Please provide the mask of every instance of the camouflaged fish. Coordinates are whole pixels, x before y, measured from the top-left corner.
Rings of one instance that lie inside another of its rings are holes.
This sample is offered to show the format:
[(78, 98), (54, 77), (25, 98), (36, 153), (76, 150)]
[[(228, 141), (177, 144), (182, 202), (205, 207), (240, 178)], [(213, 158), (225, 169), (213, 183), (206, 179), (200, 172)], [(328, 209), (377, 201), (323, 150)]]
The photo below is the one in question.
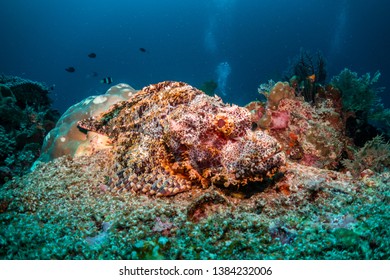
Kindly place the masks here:
[(224, 104), (218, 96), (212, 97), (185, 83), (168, 81), (148, 86), (133, 95), (126, 101), (119, 102), (98, 117), (79, 121), (78, 126), (83, 129), (107, 135), (113, 142), (113, 157), (112, 168), (115, 173), (111, 180), (111, 189), (120, 191), (124, 190), (158, 196), (170, 196), (190, 189), (196, 186), (206, 188), (212, 185), (228, 187), (245, 185), (250, 182), (262, 181), (265, 176), (272, 176), (285, 162), (285, 156), (279, 143), (272, 137), (261, 131), (252, 131), (250, 114), (247, 109), (233, 105)]

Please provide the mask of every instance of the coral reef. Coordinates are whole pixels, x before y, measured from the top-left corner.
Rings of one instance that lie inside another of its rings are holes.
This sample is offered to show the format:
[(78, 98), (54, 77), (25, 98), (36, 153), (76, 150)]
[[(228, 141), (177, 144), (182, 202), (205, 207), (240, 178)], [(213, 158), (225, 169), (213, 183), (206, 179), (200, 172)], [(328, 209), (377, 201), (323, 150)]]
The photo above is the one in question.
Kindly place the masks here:
[(44, 84), (12, 76), (8, 76), (0, 75), (0, 168), (2, 171), (0, 174), (0, 185), (13, 176), (22, 174), (26, 172), (39, 155), (41, 145), (46, 134), (54, 127), (55, 123), (59, 116), (58, 112), (50, 108), (51, 102), (49, 95), (49, 89)]
[(332, 78), (331, 83), (332, 85), (341, 91), (343, 110), (349, 113), (347, 121), (347, 135), (355, 140), (355, 144), (362, 147), (365, 143), (381, 133), (385, 134), (387, 138), (390, 138), (390, 109), (384, 107), (381, 101), (379, 94), (383, 89), (374, 86), (378, 81), (381, 73), (377, 71), (372, 78), (369, 72), (359, 77), (357, 73), (345, 68), (340, 74)]
[[(353, 151), (357, 147), (363, 147), (366, 142), (383, 133), (385, 140), (389, 139), (389, 123), (390, 109), (384, 109), (378, 94), (382, 90), (374, 87), (380, 76), (379, 71), (371, 78), (370, 73), (358, 78), (357, 74), (345, 68), (338, 76), (333, 77), (331, 83), (327, 85), (316, 84), (312, 94), (316, 97), (308, 102), (305, 93), (305, 85), (300, 84), (297, 80), (292, 79), (288, 82), (280, 82), (276, 83), (271, 80), (267, 83), (259, 85), (258, 92), (267, 98), (266, 103), (253, 102), (245, 106), (252, 112), (252, 120), (255, 126), (268, 130), (270, 135), (276, 138), (281, 144), (289, 159), (294, 160), (302, 164), (321, 168), (336, 169), (342, 168), (341, 160), (346, 159), (345, 163), (355, 158)], [(301, 60), (301, 68), (305, 69), (304, 64), (305, 59)]]
[[(290, 86), (288, 82), (278, 82), (275, 84), (271, 86), (273, 87), (270, 87), (269, 91), (263, 91), (259, 90), (259, 93), (263, 94), (267, 99), (269, 109), (276, 110), (280, 101), (283, 99), (287, 98), (291, 98), (295, 97), (295, 89), (291, 87)], [(266, 88), (264, 87), (259, 87), (262, 88)]]
[(244, 108), (226, 105), (217, 97), (211, 97), (185, 83), (177, 82), (164, 82), (144, 88), (130, 97), (127, 101), (119, 102), (98, 117), (94, 117), (78, 122), (80, 128), (107, 135), (113, 143), (114, 150), (113, 169), (116, 173), (110, 183), (116, 191), (128, 190), (159, 196), (173, 195), (199, 185), (205, 188), (214, 185), (229, 187), (246, 185), (250, 182), (262, 181), (265, 176), (271, 177), (285, 161), (284, 156), (277, 141), (262, 131), (251, 132), (251, 121), (249, 112)]
[(385, 142), (384, 138), (381, 136), (375, 136), (372, 140), (367, 142), (362, 148), (353, 151), (353, 159), (343, 159), (343, 165), (355, 176), (365, 176), (363, 172), (371, 169), (370, 173), (375, 172), (383, 172), (386, 168), (389, 169), (390, 167), (390, 144)]
[(268, 133), (279, 141), (288, 158), (302, 164), (321, 168), (334, 169), (338, 166), (349, 141), (345, 136), (344, 130), (344, 124), (341, 110), (340, 97), (334, 88), (327, 86), (317, 86), (316, 103), (312, 104), (305, 101), (302, 95), (296, 95), (296, 90), (286, 82), (280, 82), (276, 83), (270, 82), (259, 87), (259, 92), (267, 98), (267, 103), (253, 102), (246, 106), (252, 115), (252, 120), (255, 126), (264, 129), (268, 130)]
[(40, 112), (42, 107), (45, 108), (49, 108), (51, 104), (51, 101), (48, 95), (49, 93), (49, 88), (45, 85), (41, 83), (25, 79), (16, 76), (12, 76), (0, 75), (1, 92), (3, 97), (6, 96), (15, 99), (17, 106), (23, 110), (27, 107), (32, 107), (36, 111)]
[(42, 162), (46, 162), (64, 155), (79, 156), (92, 153), (95, 150), (107, 148), (109, 142), (107, 138), (92, 132), (87, 134), (79, 130), (77, 126), (77, 122), (83, 119), (99, 115), (101, 113), (117, 102), (127, 100), (135, 91), (133, 88), (126, 84), (117, 84), (119, 85), (112, 86), (105, 94), (96, 96), (91, 96), (70, 107), (61, 117), (58, 121), (54, 129), (49, 132), (45, 138), (42, 148), (41, 155), (38, 161)]
[(292, 86), (297, 89), (299, 88), (306, 102), (314, 103), (316, 98), (317, 86), (324, 85), (327, 75), (326, 66), (326, 62), (322, 54), (318, 51), (315, 55), (306, 50), (301, 49), (300, 54), (293, 59), (290, 63), (289, 69), (287, 71), (285, 79), (289, 81)]
[(379, 71), (376, 72), (373, 77), (368, 73), (360, 77), (359, 78), (357, 73), (346, 68), (340, 72), (340, 74), (332, 78), (331, 84), (340, 90), (342, 94), (342, 101), (343, 107), (345, 111), (355, 111), (353, 112), (361, 111), (365, 112), (366, 115), (378, 101), (378, 89), (375, 89), (374, 85), (378, 82), (380, 75)]
[[(75, 141), (82, 151), (71, 150), (68, 154), (61, 145), (55, 147), (67, 155), (61, 157), (49, 156), (50, 162), (38, 162), (31, 173), (8, 180), (0, 190), (0, 259), (318, 259), (390, 259), (390, 203), (389, 146), (383, 138), (377, 136), (361, 150), (349, 150), (346, 146), (356, 147), (345, 134), (345, 120), (340, 91), (333, 86), (317, 86), (315, 102), (306, 102), (303, 96), (293, 85), (286, 83), (271, 83), (261, 88), (272, 100), (271, 105), (253, 101), (245, 108), (225, 104), (217, 97), (211, 97), (185, 83), (177, 82), (163, 82), (143, 88), (139, 92), (126, 91), (124, 99), (108, 108), (108, 103), (95, 104), (91, 115), (86, 120), (84, 114), (68, 114), (69, 120), (59, 125), (50, 137), (56, 137), (62, 124), (67, 138), (70, 125), (78, 124), (84, 139)], [(104, 147), (92, 139), (103, 134), (109, 140)], [(13, 149), (14, 142), (4, 140), (4, 150)], [(74, 112), (86, 108), (81, 102)], [(0, 174), (6, 174), (9, 170), (0, 167)]]

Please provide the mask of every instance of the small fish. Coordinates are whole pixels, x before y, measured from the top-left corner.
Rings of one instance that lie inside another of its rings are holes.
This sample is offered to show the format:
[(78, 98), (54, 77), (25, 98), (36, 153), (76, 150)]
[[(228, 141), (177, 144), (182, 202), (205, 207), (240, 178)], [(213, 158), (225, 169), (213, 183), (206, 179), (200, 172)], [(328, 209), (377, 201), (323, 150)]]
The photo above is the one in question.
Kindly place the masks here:
[(65, 68), (65, 72), (66, 71), (70, 73), (72, 73), (76, 71), (77, 70), (73, 67), (67, 67), (69, 68)]
[(145, 53), (146, 51), (146, 49), (141, 47), (142, 48), (139, 48), (140, 51)]
[(110, 84), (114, 81), (113, 80), (111, 77), (107, 77), (105, 78), (101, 80), (100, 79), (100, 83)]
[(314, 83), (316, 78), (316, 75), (314, 74), (311, 75), (306, 78), (312, 83)]
[(96, 58), (96, 54), (95, 53), (91, 53), (87, 55), (89, 56), (87, 57), (92, 58)]

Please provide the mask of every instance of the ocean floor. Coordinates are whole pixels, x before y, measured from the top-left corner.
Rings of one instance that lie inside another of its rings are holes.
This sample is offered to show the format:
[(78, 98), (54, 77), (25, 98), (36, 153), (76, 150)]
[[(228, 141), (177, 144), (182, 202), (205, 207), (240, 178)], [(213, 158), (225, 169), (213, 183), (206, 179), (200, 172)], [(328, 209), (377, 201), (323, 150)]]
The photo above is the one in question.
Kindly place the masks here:
[(22, 177), (15, 177), (0, 188), (0, 259), (7, 259), (390, 259), (390, 172), (364, 174), (355, 180), (351, 174), (319, 169), (290, 162), (271, 180), (260, 183), (254, 183), (238, 189), (212, 187), (207, 189), (197, 188), (169, 197), (158, 198), (129, 192), (113, 193), (105, 184), (108, 174), (106, 170), (109, 151), (102, 151), (92, 155), (73, 158), (65, 156), (46, 163), (40, 163), (34, 171)]

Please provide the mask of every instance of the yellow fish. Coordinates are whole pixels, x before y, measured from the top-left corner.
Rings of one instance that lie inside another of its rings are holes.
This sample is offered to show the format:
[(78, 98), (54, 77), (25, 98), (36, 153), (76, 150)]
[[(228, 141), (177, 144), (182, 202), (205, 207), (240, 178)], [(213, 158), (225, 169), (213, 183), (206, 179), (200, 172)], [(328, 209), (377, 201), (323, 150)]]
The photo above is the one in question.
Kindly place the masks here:
[(312, 83), (316, 82), (315, 81), (316, 75), (314, 74), (311, 75), (306, 78)]

